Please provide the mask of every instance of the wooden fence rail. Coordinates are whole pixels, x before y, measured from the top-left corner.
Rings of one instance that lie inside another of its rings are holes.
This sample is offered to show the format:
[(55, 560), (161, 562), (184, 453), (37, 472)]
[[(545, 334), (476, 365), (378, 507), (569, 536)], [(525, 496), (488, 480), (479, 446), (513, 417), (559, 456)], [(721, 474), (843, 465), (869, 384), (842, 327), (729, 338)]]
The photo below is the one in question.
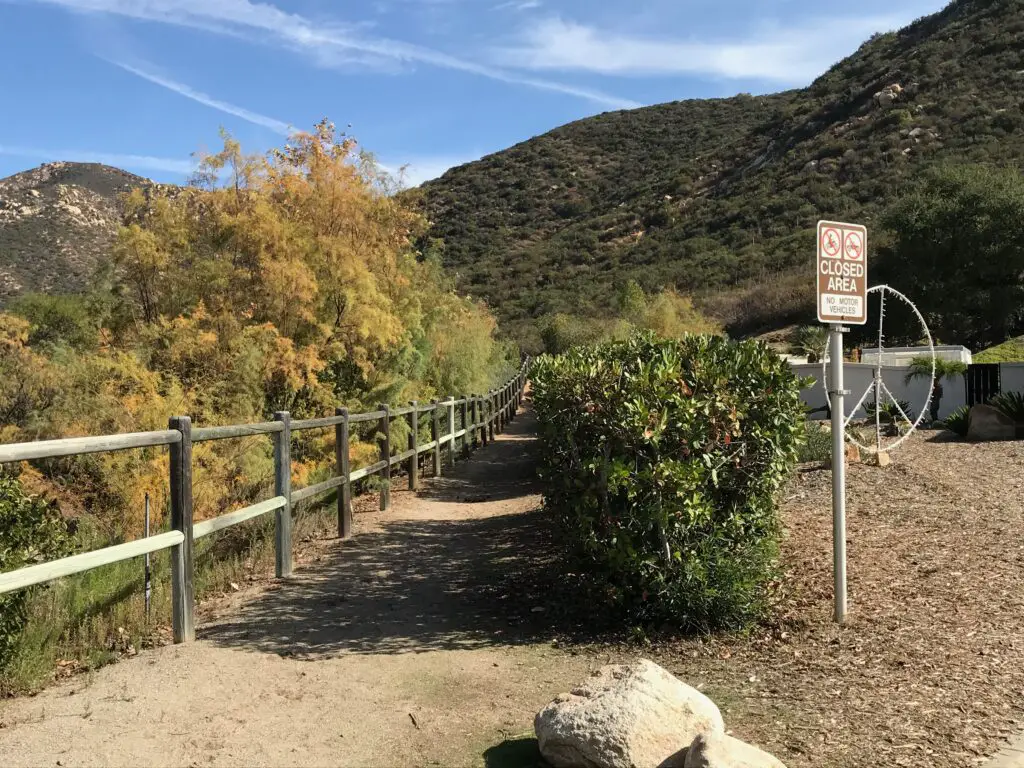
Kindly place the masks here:
[[(194, 640), (194, 540), (269, 513), (275, 513), (275, 574), (282, 579), (292, 574), (292, 507), (297, 503), (338, 488), (337, 503), (338, 536), (346, 538), (352, 534), (351, 483), (374, 474), (382, 474), (381, 510), (390, 506), (390, 477), (392, 468), (406, 466), (411, 490), (417, 487), (420, 455), (431, 454), (433, 475), (441, 475), (443, 452), (447, 451), (450, 465), (455, 465), (460, 437), (463, 457), (476, 445), (486, 445), (515, 415), (523, 397), (529, 361), (505, 385), (482, 396), (474, 394), (421, 405), (416, 402), (395, 409), (383, 403), (378, 411), (351, 415), (346, 408), (338, 408), (334, 416), (292, 421), (288, 412), (276, 412), (272, 422), (193, 429), (189, 416), (171, 417), (168, 430), (104, 436), (72, 438), (0, 445), (0, 464), (5, 463), (167, 445), (169, 449), (171, 531), (157, 535), (11, 571), (0, 574), (0, 595), (164, 549), (170, 549), (173, 639), (177, 643)], [(193, 522), (192, 445), (198, 442), (253, 436), (270, 434), (274, 447), (275, 484), (274, 497), (199, 523)], [(325, 481), (296, 490), (291, 490), (291, 436), (299, 430), (334, 428), (336, 443), (336, 474)], [(352, 471), (349, 464), (350, 425), (378, 421), (379, 462)], [(393, 455), (389, 430), (393, 419), (408, 417), (410, 429), (408, 449)], [(430, 442), (419, 443), (420, 414), (430, 414)]]

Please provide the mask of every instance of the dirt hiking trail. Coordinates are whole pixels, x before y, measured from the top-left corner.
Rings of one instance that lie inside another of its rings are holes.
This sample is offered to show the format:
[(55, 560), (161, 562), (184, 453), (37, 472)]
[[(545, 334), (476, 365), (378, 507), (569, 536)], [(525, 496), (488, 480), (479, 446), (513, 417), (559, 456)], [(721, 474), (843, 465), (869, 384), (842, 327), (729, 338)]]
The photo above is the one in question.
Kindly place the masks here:
[(195, 644), (164, 647), (55, 686), (37, 696), (0, 705), (0, 764), (7, 766), (416, 766), (525, 765), (533, 760), (503, 741), (532, 733), (532, 715), (553, 696), (583, 678), (603, 661), (554, 649), (541, 607), (551, 574), (547, 527), (539, 524), (539, 497), (534, 480), (535, 423), (527, 409), (496, 440), (417, 493), (392, 491), (392, 510), (356, 515), (356, 535), (349, 540), (324, 542), (305, 554), (292, 580), (242, 592), (208, 607)]

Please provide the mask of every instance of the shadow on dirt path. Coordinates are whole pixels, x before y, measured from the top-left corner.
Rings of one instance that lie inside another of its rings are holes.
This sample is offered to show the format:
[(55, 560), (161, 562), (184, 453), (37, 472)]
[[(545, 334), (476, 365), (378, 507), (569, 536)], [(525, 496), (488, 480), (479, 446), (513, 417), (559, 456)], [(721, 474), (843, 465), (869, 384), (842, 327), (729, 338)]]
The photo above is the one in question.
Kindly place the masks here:
[(550, 528), (540, 511), (535, 476), (535, 425), (532, 413), (525, 410), (496, 440), (417, 493), (394, 493), (390, 512), (357, 516), (357, 534), (349, 541), (335, 543), (321, 562), (301, 570), (286, 583), (253, 599), (231, 617), (214, 621), (200, 632), (209, 643), (311, 659), (347, 652), (379, 654), (513, 644), (552, 636), (545, 626), (543, 600), (555, 578)]
[(53, 764), (86, 768), (115, 765), (238, 768), (242, 766), (526, 766), (537, 754), (529, 740), (534, 714), (559, 691), (568, 689), (601, 662), (552, 642), (562, 579), (535, 482), (535, 424), (527, 407), (508, 426), (506, 432), (417, 493), (393, 490), (391, 511), (358, 513), (351, 540), (312, 543), (292, 579), (266, 590), (243, 590), (203, 606), (205, 619), (195, 643), (159, 648), (100, 670), (92, 681), (66, 681), (33, 698), (0, 703), (0, 764), (17, 768)]

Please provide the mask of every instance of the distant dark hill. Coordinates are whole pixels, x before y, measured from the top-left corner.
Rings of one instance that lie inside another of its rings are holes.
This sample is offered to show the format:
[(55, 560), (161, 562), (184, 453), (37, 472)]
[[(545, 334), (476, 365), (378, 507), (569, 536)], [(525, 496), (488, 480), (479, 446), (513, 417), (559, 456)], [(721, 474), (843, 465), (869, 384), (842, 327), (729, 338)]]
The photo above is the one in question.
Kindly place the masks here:
[(99, 164), (58, 162), (44, 165), (0, 180), (0, 305), (15, 295), (29, 291), (58, 293), (75, 291), (83, 288), (100, 260), (106, 258), (121, 220), (119, 195), (133, 188), (153, 184), (149, 180), (118, 169)]
[(899, 32), (877, 35), (805, 89), (765, 96), (679, 102), (602, 115), (571, 124), (449, 172), (419, 191), (433, 225), (431, 236), (445, 240), (445, 264), (459, 274), (462, 288), (487, 299), (520, 338), (535, 339), (536, 319), (553, 312), (606, 313), (617, 286), (633, 277), (649, 290), (668, 284), (693, 293), (733, 332), (763, 330), (813, 318), (813, 227), (821, 216), (872, 223), (896, 193), (925, 168), (946, 161), (1010, 164), (1024, 160), (1024, 0), (958, 0), (939, 13), (920, 20)]

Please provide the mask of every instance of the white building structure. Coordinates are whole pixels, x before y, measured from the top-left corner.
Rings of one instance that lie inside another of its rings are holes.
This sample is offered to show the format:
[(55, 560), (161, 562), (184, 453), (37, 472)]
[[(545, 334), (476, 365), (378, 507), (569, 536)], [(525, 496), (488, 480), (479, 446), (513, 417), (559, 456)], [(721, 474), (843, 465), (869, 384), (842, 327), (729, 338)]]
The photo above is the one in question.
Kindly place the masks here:
[[(913, 358), (928, 354), (927, 348), (920, 346), (913, 347), (884, 347), (881, 354), (881, 362), (882, 366), (896, 367), (909, 365)], [(972, 363), (972, 353), (967, 347), (956, 345), (941, 345), (934, 347), (937, 358), (949, 361), (957, 361), (968, 365)], [(875, 365), (879, 363), (879, 348), (862, 349), (860, 362)]]

